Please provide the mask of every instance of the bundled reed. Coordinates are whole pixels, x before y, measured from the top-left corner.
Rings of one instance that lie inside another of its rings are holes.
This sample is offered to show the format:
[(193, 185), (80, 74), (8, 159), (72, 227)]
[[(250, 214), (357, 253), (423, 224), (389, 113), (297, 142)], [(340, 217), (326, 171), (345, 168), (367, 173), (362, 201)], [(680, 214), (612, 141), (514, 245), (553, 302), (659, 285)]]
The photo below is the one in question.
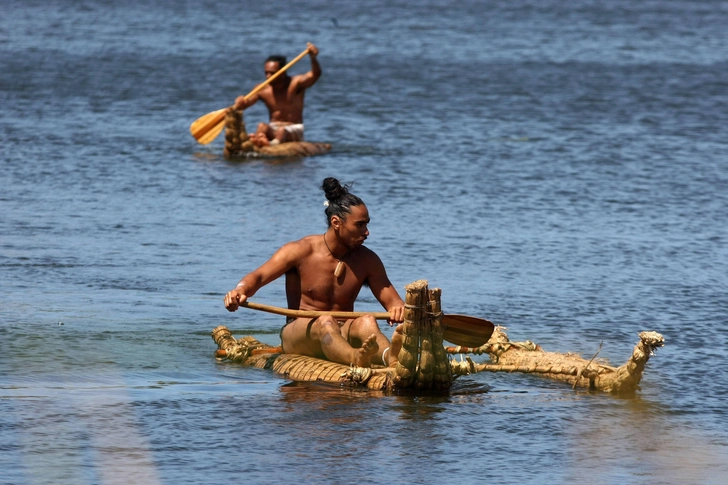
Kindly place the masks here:
[(418, 280), (406, 286), (405, 313), (403, 327), (404, 342), (398, 356), (399, 360), (394, 378), (395, 387), (405, 389), (446, 391), (451, 387), (453, 378), (448, 355), (444, 352), (442, 332), (442, 317), (440, 301), (441, 289), (428, 290), (427, 280)]
[[(457, 377), (478, 372), (517, 372), (533, 374), (569, 383), (573, 388), (577, 387), (614, 393), (634, 393), (638, 388), (647, 362), (656, 349), (665, 345), (663, 336), (655, 332), (642, 332), (630, 358), (623, 366), (613, 367), (595, 355), (589, 361), (576, 354), (547, 352), (531, 341), (510, 342), (504, 327), (497, 327), (487, 343), (477, 348), (457, 346), (444, 347), (440, 289), (429, 290), (427, 280), (418, 280), (406, 286), (405, 310), (403, 328), (403, 341), (396, 366), (388, 368), (381, 367), (363, 368), (335, 363), (311, 357), (282, 353), (281, 348), (264, 344), (251, 337), (244, 337), (236, 340), (225, 326), (217, 327), (211, 334), (218, 346), (217, 357), (264, 369), (270, 369), (290, 379), (298, 381), (320, 381), (387, 391), (408, 389), (426, 392), (447, 392)], [(449, 358), (451, 354), (489, 355), (490, 363), (477, 363), (468, 355), (458, 360)]]
[(223, 152), (225, 158), (229, 159), (254, 155), (260, 157), (270, 157), (281, 158), (311, 156), (325, 153), (331, 150), (331, 144), (327, 143), (309, 142), (304, 141), (283, 143), (278, 145), (261, 147), (255, 146), (249, 138), (246, 130), (242, 112), (231, 107), (227, 109), (225, 116), (225, 146)]
[(621, 394), (634, 393), (638, 388), (647, 362), (657, 348), (664, 346), (664, 337), (660, 334), (652, 331), (639, 333), (640, 339), (626, 363), (618, 367), (613, 367), (605, 361), (596, 358), (599, 350), (589, 361), (573, 353), (565, 353), (546, 352), (538, 345), (530, 341), (520, 342), (510, 342), (503, 327), (497, 327), (489, 342), (478, 348), (467, 348), (458, 346), (448, 347), (444, 350), (452, 354), (486, 354), (490, 356), (491, 363), (475, 363), (469, 356), (458, 362), (453, 360), (453, 372), (457, 375), (464, 375), (477, 372), (516, 372), (533, 374), (569, 383), (575, 387)]
[(384, 367), (364, 368), (335, 363), (316, 358), (292, 354), (282, 354), (282, 348), (264, 344), (250, 336), (235, 339), (225, 325), (213, 329), (212, 337), (218, 346), (217, 357), (259, 368), (270, 369), (287, 378), (298, 381), (322, 381), (348, 386), (361, 386), (376, 390), (411, 389), (443, 392), (449, 389), (454, 379), (448, 356), (442, 344), (442, 331), (440, 305), (440, 289), (429, 291), (425, 280), (420, 280), (406, 286), (405, 332), (404, 344), (398, 355), (400, 362), (394, 367)]

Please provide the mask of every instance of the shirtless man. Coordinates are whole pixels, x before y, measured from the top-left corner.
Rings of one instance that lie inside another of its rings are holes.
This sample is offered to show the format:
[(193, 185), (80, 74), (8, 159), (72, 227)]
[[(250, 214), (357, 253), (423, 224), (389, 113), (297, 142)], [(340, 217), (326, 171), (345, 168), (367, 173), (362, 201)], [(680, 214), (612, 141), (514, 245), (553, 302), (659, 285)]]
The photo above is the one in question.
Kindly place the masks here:
[[(303, 140), (303, 114), (305, 90), (310, 87), (318, 80), (322, 73), (321, 68), (317, 60), (318, 49), (315, 45), (307, 43), (311, 65), (311, 70), (307, 73), (290, 77), (286, 71), (258, 93), (248, 98), (241, 96), (237, 97), (234, 105), (235, 109), (243, 110), (255, 104), (259, 99), (264, 102), (269, 112), (269, 123), (259, 122), (256, 132), (250, 136), (251, 141), (258, 146), (273, 145), (286, 142)], [(264, 67), (267, 80), (286, 65), (286, 58), (282, 56), (270, 56), (266, 61)]]
[[(226, 309), (234, 311), (263, 286), (285, 274), (286, 293), (289, 308), (322, 311), (353, 311), (356, 298), (363, 285), (368, 285), (374, 296), (390, 314), (389, 326), (404, 320), (404, 303), (388, 278), (383, 263), (375, 253), (363, 245), (369, 234), (367, 226), (370, 220), (366, 205), (335, 178), (325, 178), (323, 186), (328, 202), (325, 212), (329, 226), (324, 234), (311, 235), (284, 245), (264, 264), (241, 279), (235, 288), (227, 293), (224, 300)], [(390, 342), (380, 329), (375, 319), (370, 315), (340, 322), (330, 316), (315, 318), (289, 318), (280, 333), (283, 352), (312, 356), (348, 365), (371, 368), (371, 364), (396, 365), (403, 340), (402, 325), (398, 325)]]

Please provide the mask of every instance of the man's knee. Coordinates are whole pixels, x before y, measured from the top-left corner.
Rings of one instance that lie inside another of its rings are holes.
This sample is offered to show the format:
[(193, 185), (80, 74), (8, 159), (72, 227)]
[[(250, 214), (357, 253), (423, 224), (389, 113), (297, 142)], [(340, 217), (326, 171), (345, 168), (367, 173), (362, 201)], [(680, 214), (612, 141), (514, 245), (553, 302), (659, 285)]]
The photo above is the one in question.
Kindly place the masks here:
[(333, 317), (329, 316), (321, 316), (316, 322), (315, 326), (316, 332), (319, 336), (319, 338), (324, 335), (331, 333), (341, 333), (340, 327), (337, 321)]
[(369, 315), (365, 315), (357, 320), (355, 324), (355, 330), (357, 334), (362, 335), (368, 336), (379, 331), (379, 327), (377, 321), (373, 316)]

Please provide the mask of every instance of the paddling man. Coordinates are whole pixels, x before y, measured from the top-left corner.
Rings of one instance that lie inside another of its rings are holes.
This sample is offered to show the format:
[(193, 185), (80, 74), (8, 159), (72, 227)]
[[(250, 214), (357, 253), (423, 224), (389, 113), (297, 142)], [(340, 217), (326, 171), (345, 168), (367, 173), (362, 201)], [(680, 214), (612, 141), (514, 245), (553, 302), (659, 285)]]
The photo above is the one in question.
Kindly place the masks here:
[[(311, 235), (284, 245), (264, 264), (241, 279), (237, 286), (225, 295), (225, 306), (231, 313), (263, 286), (285, 274), (286, 293), (289, 309), (325, 311), (353, 311), (355, 301), (363, 285), (367, 285), (377, 299), (390, 314), (389, 326), (404, 320), (404, 303), (388, 278), (383, 263), (375, 253), (363, 245), (369, 234), (367, 226), (370, 220), (366, 205), (335, 178), (326, 178), (322, 184), (328, 203), (325, 212), (329, 226), (324, 234)], [(381, 331), (373, 316), (369, 315), (340, 322), (330, 316), (314, 318), (289, 318), (280, 333), (283, 352), (312, 356), (348, 365), (352, 364), (361, 367), (369, 367), (373, 364), (396, 365), (403, 340), (402, 325), (397, 325), (391, 343)]]
[[(308, 43), (308, 51), (311, 62), (311, 70), (307, 73), (290, 77), (286, 71), (258, 93), (248, 98), (241, 96), (237, 97), (234, 105), (235, 109), (243, 110), (255, 104), (259, 99), (263, 101), (268, 109), (270, 118), (269, 123), (260, 122), (255, 133), (250, 136), (251, 141), (258, 146), (274, 145), (287, 142), (303, 140), (304, 129), (303, 120), (303, 114), (305, 90), (315, 84), (323, 72), (317, 60), (318, 49), (315, 45)], [(264, 67), (267, 80), (286, 65), (286, 58), (282, 56), (270, 56), (265, 62)]]

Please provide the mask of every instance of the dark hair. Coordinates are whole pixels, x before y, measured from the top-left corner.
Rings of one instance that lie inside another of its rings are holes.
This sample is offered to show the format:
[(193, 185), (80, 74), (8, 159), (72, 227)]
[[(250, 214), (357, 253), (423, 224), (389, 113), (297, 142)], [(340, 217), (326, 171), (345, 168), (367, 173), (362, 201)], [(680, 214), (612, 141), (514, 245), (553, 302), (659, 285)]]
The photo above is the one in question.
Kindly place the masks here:
[(286, 65), (286, 57), (281, 55), (271, 55), (266, 59), (265, 63), (272, 62), (278, 62), (279, 66), (279, 70)]
[(325, 211), (328, 226), (331, 226), (331, 218), (335, 215), (344, 220), (351, 211), (351, 207), (356, 206), (364, 205), (364, 202), (357, 196), (349, 192), (350, 185), (343, 185), (335, 178), (329, 177), (323, 180), (322, 188), (328, 201), (328, 205)]

